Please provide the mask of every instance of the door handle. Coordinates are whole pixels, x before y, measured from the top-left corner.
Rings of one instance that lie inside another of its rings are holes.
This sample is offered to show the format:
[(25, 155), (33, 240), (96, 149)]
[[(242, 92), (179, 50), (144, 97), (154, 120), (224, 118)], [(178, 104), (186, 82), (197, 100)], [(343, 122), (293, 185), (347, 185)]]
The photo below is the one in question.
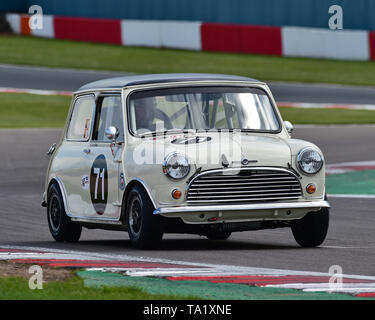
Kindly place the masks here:
[(87, 149), (83, 149), (83, 152), (87, 154), (88, 154), (92, 151), (88, 148)]

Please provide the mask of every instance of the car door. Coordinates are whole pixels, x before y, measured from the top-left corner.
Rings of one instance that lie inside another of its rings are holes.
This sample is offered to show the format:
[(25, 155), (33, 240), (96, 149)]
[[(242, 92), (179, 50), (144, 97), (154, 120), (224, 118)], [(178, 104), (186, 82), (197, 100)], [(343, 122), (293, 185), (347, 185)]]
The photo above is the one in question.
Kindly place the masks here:
[[(120, 214), (120, 210), (121, 206), (120, 195), (121, 182), (122, 178), (120, 168), (122, 149), (122, 144), (124, 138), (123, 114), (120, 94), (101, 94), (97, 99), (97, 103), (94, 123), (91, 141), (87, 151), (86, 166), (86, 174), (83, 178), (87, 180), (88, 201), (90, 202), (90, 210), (86, 214), (90, 217), (119, 220)], [(111, 126), (117, 127), (119, 134), (115, 144), (106, 137), (105, 130)]]
[(68, 215), (76, 217), (84, 217), (90, 214), (91, 206), (88, 188), (87, 161), (90, 157), (88, 150), (90, 146), (90, 138), (93, 125), (95, 102), (95, 94), (85, 94), (76, 97), (73, 103), (73, 106), (67, 128), (66, 134), (53, 163), (56, 178), (60, 180), (62, 188), (66, 196), (66, 210)]

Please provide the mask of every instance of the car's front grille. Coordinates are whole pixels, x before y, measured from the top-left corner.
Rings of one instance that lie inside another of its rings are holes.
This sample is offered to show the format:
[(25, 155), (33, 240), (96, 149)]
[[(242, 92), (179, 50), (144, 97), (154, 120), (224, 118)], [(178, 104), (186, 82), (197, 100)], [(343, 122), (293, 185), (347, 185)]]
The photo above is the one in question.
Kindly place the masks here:
[(244, 203), (267, 202), (283, 200), (294, 200), (299, 198), (302, 194), (301, 186), (297, 177), (288, 170), (275, 168), (270, 169), (264, 168), (257, 168), (255, 169), (247, 168), (234, 171), (233, 169), (213, 170), (201, 173), (190, 182), (187, 194), (187, 201), (189, 204), (214, 203), (226, 203), (230, 204), (237, 203)]

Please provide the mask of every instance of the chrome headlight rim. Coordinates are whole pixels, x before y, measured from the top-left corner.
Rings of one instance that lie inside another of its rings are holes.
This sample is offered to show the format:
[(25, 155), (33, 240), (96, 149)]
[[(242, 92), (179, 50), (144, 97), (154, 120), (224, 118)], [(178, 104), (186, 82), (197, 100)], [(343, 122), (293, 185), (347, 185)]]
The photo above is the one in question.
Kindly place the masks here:
[[(170, 153), (165, 157), (163, 162), (162, 165), (162, 170), (165, 175), (166, 176), (170, 179), (174, 181), (178, 181), (183, 179), (187, 177), (189, 175), (191, 168), (191, 166), (188, 159), (185, 154), (178, 152), (173, 152), (171, 153)], [(187, 169), (186, 173), (183, 176), (179, 177), (172, 177), (168, 169), (169, 165), (169, 161), (170, 161), (172, 157), (176, 157), (177, 156), (182, 157), (186, 160), (187, 166), (186, 164)]]
[[(298, 154), (296, 160), (296, 164), (299, 171), (303, 174), (307, 176), (313, 176), (317, 174), (322, 170), (324, 163), (324, 158), (321, 152), (312, 147), (306, 147), (302, 149), (301, 149)], [(306, 151), (311, 151), (316, 152), (319, 156), (321, 160), (321, 163), (319, 168), (317, 171), (313, 173), (304, 171), (301, 165), (301, 159), (303, 155)]]

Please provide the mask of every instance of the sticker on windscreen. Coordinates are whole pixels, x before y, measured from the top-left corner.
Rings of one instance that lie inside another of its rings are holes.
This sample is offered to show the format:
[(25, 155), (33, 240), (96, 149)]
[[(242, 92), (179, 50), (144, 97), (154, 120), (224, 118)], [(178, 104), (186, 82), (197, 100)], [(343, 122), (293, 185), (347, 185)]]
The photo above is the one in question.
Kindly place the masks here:
[(175, 144), (194, 144), (211, 141), (212, 138), (207, 136), (202, 136), (204, 137), (195, 136), (197, 137), (191, 137), (177, 138), (172, 141), (171, 142)]
[(91, 200), (95, 210), (97, 214), (102, 215), (105, 211), (106, 206), (108, 197), (108, 179), (107, 166), (105, 156), (101, 153), (95, 160), (92, 166), (90, 176), (90, 190)]

